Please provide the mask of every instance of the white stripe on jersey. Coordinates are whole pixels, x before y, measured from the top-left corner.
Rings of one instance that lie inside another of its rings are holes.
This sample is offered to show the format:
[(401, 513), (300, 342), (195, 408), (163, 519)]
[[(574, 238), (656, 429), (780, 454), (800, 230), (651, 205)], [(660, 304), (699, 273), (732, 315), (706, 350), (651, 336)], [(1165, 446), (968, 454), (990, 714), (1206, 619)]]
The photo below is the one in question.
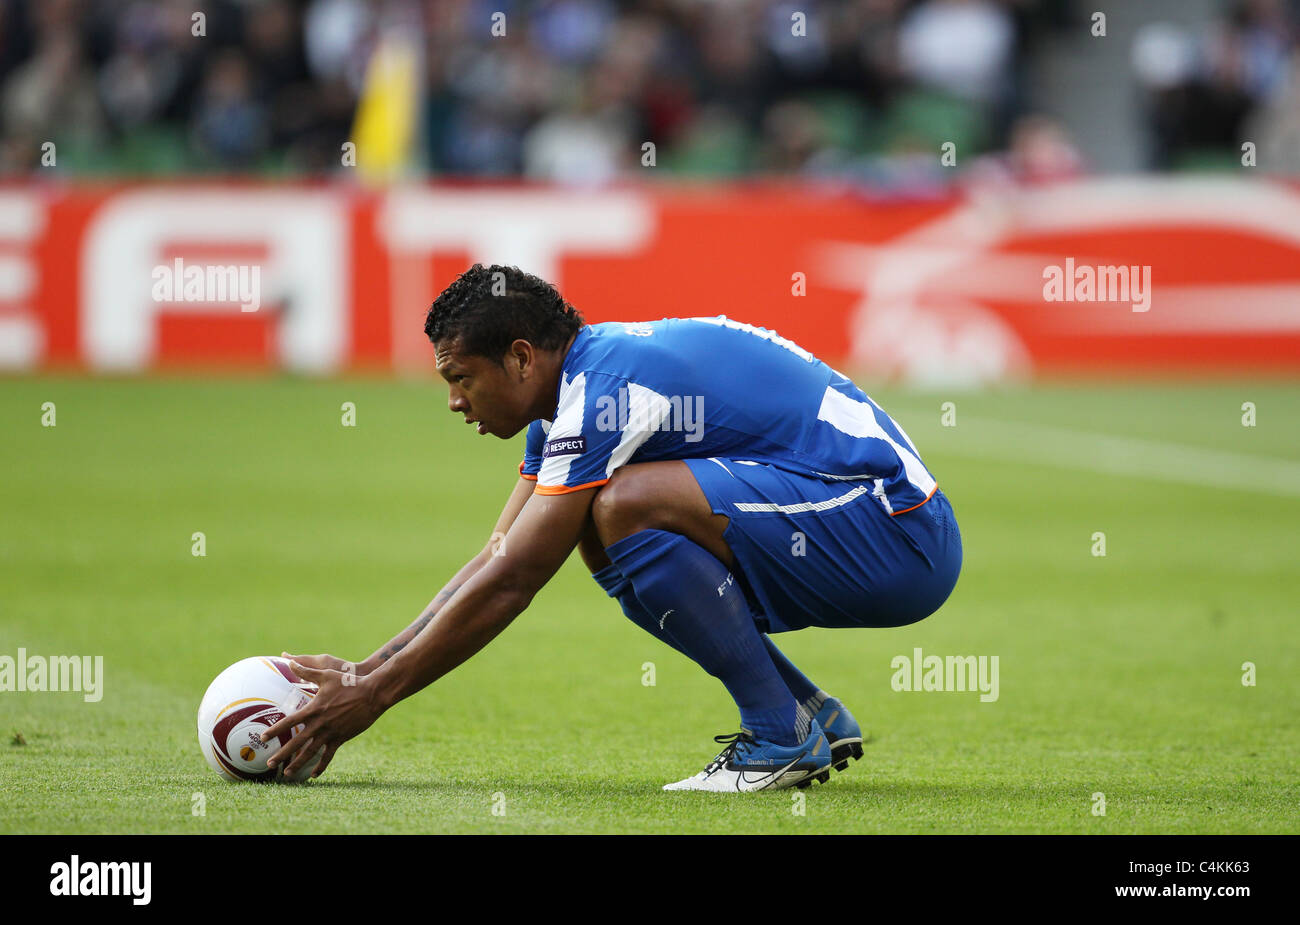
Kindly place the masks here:
[(782, 347), (790, 351), (808, 363), (814, 363), (818, 362), (817, 358), (811, 353), (792, 341), (779, 335), (773, 331), (760, 328), (750, 324), (729, 319), (725, 315), (711, 316), (690, 317), (683, 320), (700, 322), (739, 331), (745, 332)]
[[(547, 436), (552, 439), (576, 437), (582, 435), (585, 404), (585, 371), (562, 385), (557, 412)], [(566, 485), (571, 465), (576, 456), (571, 453), (557, 456), (544, 457), (538, 475), (538, 485), (561, 486)]]
[(844, 505), (868, 491), (866, 485), (859, 485), (843, 495), (817, 502), (806, 501), (790, 504), (780, 504), (768, 502), (738, 502), (734, 504), (737, 510), (748, 512), (767, 512), (791, 514), (826, 511)]
[(884, 440), (892, 447), (902, 462), (908, 479), (927, 498), (934, 490), (936, 483), (911, 449), (901, 445), (881, 428), (874, 415), (872, 405), (858, 401), (832, 388), (826, 388), (817, 419), (825, 421), (838, 430), (850, 436), (862, 438), (867, 437)]
[(620, 441), (612, 452), (606, 470), (606, 477), (612, 476), (613, 472), (625, 464), (630, 458), (649, 438), (655, 432), (659, 430), (671, 412), (671, 404), (665, 396), (641, 385), (629, 381), (627, 385), (628, 393), (628, 407), (627, 420), (620, 437)]
[(882, 414), (889, 418), (912, 452), (919, 460), (919, 452), (917, 451), (914, 443), (899, 422), (888, 415), (870, 396), (866, 396), (868, 401)]

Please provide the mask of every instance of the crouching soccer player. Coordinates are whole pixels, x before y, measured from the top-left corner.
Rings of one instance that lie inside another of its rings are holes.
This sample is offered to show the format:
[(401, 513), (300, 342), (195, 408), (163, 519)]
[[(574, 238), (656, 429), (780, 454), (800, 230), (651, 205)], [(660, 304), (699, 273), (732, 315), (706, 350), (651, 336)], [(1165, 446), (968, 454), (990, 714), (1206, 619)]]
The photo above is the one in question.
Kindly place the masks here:
[(293, 773), (324, 745), (323, 772), (339, 745), (363, 731), (387, 708), (436, 680), (476, 653), (520, 614), (576, 547), (600, 586), (635, 624), (691, 659), (722, 682), (739, 707), (741, 731), (716, 738), (727, 746), (704, 770), (664, 789), (735, 792), (809, 785), (861, 755), (862, 731), (845, 705), (820, 689), (783, 655), (768, 635), (811, 627), (895, 627), (922, 620), (941, 606), (955, 586), (963, 555), (952, 509), (903, 429), (845, 376), (771, 331), (719, 317), (589, 325), (548, 283), (511, 267), (475, 265), (447, 288), (430, 307), (425, 324), (440, 373), (450, 386), (449, 408), (483, 433), (508, 439), (527, 429), (521, 473), (488, 545), (459, 571), (413, 625), (356, 667), (333, 656), (296, 657), (303, 676), (322, 688), (310, 706), (270, 727), (264, 738), (303, 722), (305, 728), (271, 759)]

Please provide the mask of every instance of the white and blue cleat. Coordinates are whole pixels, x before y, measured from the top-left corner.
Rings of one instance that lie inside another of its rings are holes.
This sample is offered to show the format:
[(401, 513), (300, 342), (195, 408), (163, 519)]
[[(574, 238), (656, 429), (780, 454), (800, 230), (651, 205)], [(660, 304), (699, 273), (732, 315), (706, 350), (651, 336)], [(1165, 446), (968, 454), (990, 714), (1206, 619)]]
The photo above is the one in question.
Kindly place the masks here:
[(849, 759), (858, 760), (863, 756), (863, 741), (861, 728), (852, 715), (841, 701), (828, 697), (814, 719), (814, 723), (823, 729), (831, 749), (831, 766), (838, 771), (847, 770)]
[(788, 747), (755, 738), (744, 728), (737, 734), (715, 736), (715, 741), (728, 744), (705, 769), (692, 777), (664, 786), (663, 790), (686, 790), (720, 792), (739, 792), (789, 788), (793, 786), (807, 786), (813, 778), (828, 780), (832, 757), (831, 745), (818, 722), (813, 719), (808, 737), (799, 745)]

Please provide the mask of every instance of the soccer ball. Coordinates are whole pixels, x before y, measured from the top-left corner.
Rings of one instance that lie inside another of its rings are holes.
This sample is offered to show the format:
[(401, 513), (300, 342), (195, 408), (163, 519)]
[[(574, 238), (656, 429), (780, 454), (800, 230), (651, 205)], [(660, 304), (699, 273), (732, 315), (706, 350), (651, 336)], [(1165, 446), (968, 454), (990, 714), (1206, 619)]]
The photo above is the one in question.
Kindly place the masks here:
[(311, 776), (324, 752), (324, 747), (296, 774), (290, 777), (283, 774), (284, 765), (270, 770), (265, 762), (302, 729), (301, 725), (287, 733), (282, 733), (274, 743), (258, 741), (258, 733), (311, 702), (318, 690), (317, 686), (296, 676), (287, 660), (279, 657), (250, 657), (237, 662), (219, 674), (207, 689), (198, 710), (197, 729), (200, 748), (209, 766), (221, 776), (231, 781), (274, 780), (298, 782)]

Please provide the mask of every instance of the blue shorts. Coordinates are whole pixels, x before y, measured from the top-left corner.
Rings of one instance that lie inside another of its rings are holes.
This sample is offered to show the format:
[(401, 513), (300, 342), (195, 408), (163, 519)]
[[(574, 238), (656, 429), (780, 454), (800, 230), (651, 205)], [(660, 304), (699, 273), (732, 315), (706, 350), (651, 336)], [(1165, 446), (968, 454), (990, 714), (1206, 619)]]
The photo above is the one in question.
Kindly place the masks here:
[[(761, 632), (781, 632), (810, 627), (896, 627), (916, 622), (935, 612), (953, 591), (963, 559), (960, 535), (949, 500), (937, 488), (927, 503), (892, 517), (872, 495), (869, 481), (829, 481), (752, 462), (710, 458), (685, 460), (715, 513), (731, 518), (723, 537), (736, 558), (736, 574), (752, 605)], [(737, 504), (772, 504), (769, 510), (742, 510)], [(821, 509), (798, 509), (810, 502)]]

